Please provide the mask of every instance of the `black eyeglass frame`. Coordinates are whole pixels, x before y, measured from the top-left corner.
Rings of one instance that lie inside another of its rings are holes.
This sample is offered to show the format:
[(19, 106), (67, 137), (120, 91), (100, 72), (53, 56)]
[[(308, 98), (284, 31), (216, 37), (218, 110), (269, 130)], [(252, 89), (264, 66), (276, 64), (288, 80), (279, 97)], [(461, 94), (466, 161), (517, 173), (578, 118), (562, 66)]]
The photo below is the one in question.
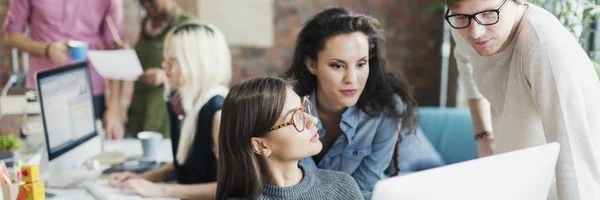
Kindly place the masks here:
[[(450, 10), (449, 8), (447, 9), (445, 14), (445, 18), (449, 25), (455, 29), (463, 29), (469, 27), (473, 18), (476, 22), (477, 23), (483, 26), (490, 26), (498, 23), (498, 22), (500, 18), (500, 12), (504, 7), (509, 0), (505, 0), (499, 7), (498, 9), (486, 10), (470, 15), (466, 14), (457, 14), (449, 15)], [(482, 13), (486, 13), (487, 12), (495, 12), (498, 16), (496, 21), (492, 23), (484, 23), (479, 20), (476, 16)], [(464, 16), (468, 18), (468, 22), (466, 26), (462, 27), (457, 27), (452, 24), (450, 20), (450, 18), (455, 17), (457, 16)]]

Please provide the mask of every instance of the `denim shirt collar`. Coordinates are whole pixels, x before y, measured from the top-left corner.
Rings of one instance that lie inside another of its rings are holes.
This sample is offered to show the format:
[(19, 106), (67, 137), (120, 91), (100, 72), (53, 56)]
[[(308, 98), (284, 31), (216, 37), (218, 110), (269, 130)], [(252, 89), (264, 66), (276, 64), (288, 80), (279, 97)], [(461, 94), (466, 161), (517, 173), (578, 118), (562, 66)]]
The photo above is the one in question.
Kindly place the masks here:
[[(360, 111), (356, 106), (349, 107), (343, 112), (339, 126), (343, 133), (348, 139), (349, 143), (354, 137), (356, 133), (356, 129), (358, 122)], [(313, 106), (314, 113), (314, 117), (319, 119), (317, 107), (317, 103), (316, 90), (313, 90), (310, 96), (310, 100)], [(325, 134), (325, 130), (322, 124), (321, 120), (319, 120), (317, 125), (319, 137), (323, 137)]]

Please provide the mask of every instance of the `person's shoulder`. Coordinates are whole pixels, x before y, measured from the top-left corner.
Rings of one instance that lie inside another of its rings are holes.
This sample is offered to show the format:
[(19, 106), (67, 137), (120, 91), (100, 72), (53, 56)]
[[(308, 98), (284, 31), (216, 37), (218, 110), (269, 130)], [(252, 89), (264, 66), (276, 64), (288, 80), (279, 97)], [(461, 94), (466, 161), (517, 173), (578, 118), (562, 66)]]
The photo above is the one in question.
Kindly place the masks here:
[[(377, 123), (380, 128), (383, 125), (394, 124), (399, 122), (399, 119), (391, 116), (390, 110), (383, 110), (375, 115), (369, 114), (363, 110), (358, 108), (357, 106), (352, 106), (347, 109), (353, 109), (345, 112), (351, 112), (350, 114), (346, 114), (346, 113), (342, 116), (342, 120), (354, 117), (356, 117), (356, 123), (366, 127), (369, 124), (373, 125)], [(398, 94), (393, 94), (393, 104), (394, 108), (398, 113), (402, 113), (407, 109), (406, 105), (402, 99)], [(371, 131), (376, 132), (376, 129)], [(393, 132), (389, 134), (394, 134)]]
[[(404, 102), (399, 94), (395, 93), (392, 94), (392, 96), (394, 108), (397, 112), (401, 113), (405, 111), (407, 109), (406, 106), (405, 102)], [(387, 112), (380, 112), (382, 113), (378, 116), (376, 117), (379, 119), (386, 119), (391, 118)]]
[(210, 111), (210, 114), (211, 116), (218, 111), (222, 109), (224, 101), (224, 97), (220, 95), (216, 95), (211, 98), (203, 105), (201, 110), (198, 112), (202, 113), (203, 109), (204, 110)]
[(212, 97), (208, 102), (210, 104), (216, 105), (220, 105), (222, 106), (225, 97), (221, 95), (216, 95)]
[(517, 44), (524, 48), (529, 48), (539, 46), (559, 47), (555, 44), (563, 45), (573, 43), (577, 43), (573, 36), (554, 15), (542, 8), (532, 4), (527, 4), (528, 8), (519, 27), (517, 35), (518, 42)]
[(309, 170), (313, 170), (313, 171), (315, 175), (318, 179), (325, 180), (328, 182), (335, 182), (339, 181), (342, 182), (350, 180), (354, 181), (353, 177), (348, 174), (348, 173), (338, 171), (323, 169), (311, 169)]
[(360, 193), (358, 185), (356, 181), (351, 175), (344, 172), (322, 169), (315, 169), (315, 175), (317, 178), (316, 184), (318, 185), (320, 190), (325, 191), (329, 194), (334, 196), (327, 196), (334, 199), (362, 199), (362, 195)]
[(184, 23), (190, 21), (196, 20), (196, 18), (192, 15), (182, 10), (176, 10), (174, 14), (172, 23), (176, 26), (180, 26), (179, 25)]
[(317, 184), (323, 186), (328, 185), (328, 187), (333, 188), (345, 188), (345, 186), (356, 184), (354, 178), (349, 174), (344, 172), (324, 169), (312, 169), (317, 180)]
[(532, 4), (527, 4), (528, 8), (517, 31), (515, 38), (517, 41), (515, 45), (515, 51), (512, 55), (519, 55), (523, 67), (527, 67), (534, 63), (539, 62), (539, 59), (569, 59), (581, 57), (581, 47), (576, 39), (558, 20), (554, 15), (540, 7)]

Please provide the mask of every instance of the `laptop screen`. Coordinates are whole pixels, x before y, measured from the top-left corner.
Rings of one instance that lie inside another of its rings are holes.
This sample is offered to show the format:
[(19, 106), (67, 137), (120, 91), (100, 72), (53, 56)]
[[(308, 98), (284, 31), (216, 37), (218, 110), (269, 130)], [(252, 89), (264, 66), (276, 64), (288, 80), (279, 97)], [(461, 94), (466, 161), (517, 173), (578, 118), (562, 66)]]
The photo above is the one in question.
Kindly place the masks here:
[(46, 142), (50, 160), (57, 157), (93, 137), (96, 135), (94, 110), (92, 93), (89, 75), (89, 69), (86, 63), (80, 63), (69, 66), (55, 69), (38, 74), (38, 83), (40, 102), (44, 122), (46, 137)]

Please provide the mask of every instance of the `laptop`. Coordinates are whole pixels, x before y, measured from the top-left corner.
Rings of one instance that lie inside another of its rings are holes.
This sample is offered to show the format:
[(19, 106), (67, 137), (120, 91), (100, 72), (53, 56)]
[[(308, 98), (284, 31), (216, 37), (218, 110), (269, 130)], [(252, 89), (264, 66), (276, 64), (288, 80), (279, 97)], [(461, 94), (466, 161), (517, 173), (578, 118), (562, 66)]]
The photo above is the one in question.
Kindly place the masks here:
[(482, 199), (491, 200), (543, 200), (547, 198), (552, 181), (560, 147), (557, 142), (544, 145), (496, 155), (423, 171), (403, 176), (399, 176), (380, 181), (375, 186), (372, 196), (373, 200), (401, 199), (422, 200), (455, 199), (466, 200), (478, 200)]

